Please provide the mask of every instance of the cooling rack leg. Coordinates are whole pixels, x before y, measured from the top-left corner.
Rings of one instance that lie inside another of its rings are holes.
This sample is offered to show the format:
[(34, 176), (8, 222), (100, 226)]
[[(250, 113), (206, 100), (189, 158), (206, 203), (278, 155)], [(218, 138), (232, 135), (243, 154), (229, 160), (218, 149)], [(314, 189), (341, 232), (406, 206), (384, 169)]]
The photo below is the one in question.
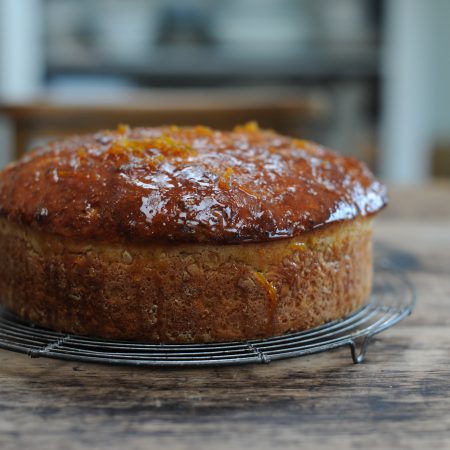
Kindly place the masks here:
[(360, 364), (364, 362), (365, 357), (368, 344), (370, 340), (371, 336), (370, 335), (361, 338), (357, 338), (350, 340), (349, 345), (351, 350), (351, 354), (354, 364)]

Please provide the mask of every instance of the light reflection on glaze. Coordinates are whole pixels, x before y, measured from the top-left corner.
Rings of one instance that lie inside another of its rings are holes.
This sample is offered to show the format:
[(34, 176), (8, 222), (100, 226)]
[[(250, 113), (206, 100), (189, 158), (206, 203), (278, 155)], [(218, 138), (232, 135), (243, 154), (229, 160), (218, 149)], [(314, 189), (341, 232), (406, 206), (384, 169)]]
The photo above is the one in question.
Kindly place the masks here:
[(285, 137), (270, 131), (259, 130), (253, 125), (232, 132), (220, 132), (203, 127), (185, 128), (172, 127), (136, 129), (123, 128), (87, 136), (73, 137), (63, 142), (55, 142), (28, 154), (17, 162), (8, 166), (0, 175), (0, 214), (11, 220), (60, 235), (109, 241), (132, 239), (136, 241), (165, 240), (229, 243), (260, 241), (290, 237), (336, 221), (350, 220), (358, 216), (375, 213), (386, 204), (386, 190), (363, 164), (351, 158), (340, 156), (313, 143)]
[(144, 215), (148, 223), (152, 223), (153, 219), (155, 215), (159, 214), (161, 210), (163, 210), (167, 202), (163, 200), (159, 192), (156, 191), (151, 193), (146, 197), (142, 197), (142, 202), (140, 210)]

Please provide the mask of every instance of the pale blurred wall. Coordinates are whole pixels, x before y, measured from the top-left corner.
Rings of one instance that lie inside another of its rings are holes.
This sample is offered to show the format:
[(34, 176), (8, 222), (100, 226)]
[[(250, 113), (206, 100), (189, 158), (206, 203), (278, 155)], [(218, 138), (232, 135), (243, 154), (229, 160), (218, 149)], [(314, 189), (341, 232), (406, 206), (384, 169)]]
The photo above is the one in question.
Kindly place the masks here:
[(434, 65), (435, 69), (432, 75), (432, 85), (434, 89), (433, 104), (433, 133), (439, 141), (450, 142), (450, 0), (434, 0), (436, 10), (434, 20), (434, 24), (432, 33), (434, 34), (435, 50), (433, 54), (434, 58)]
[(33, 95), (41, 86), (44, 70), (43, 33), (41, 28), (42, 22), (40, 17), (42, 10), (40, 2), (35, 0), (0, 0), (0, 99), (15, 100), (25, 99)]
[(383, 76), (381, 146), (381, 173), (388, 181), (398, 184), (410, 184), (425, 181), (430, 177), (432, 151), (437, 142), (450, 142), (450, 0), (391, 0), (386, 2), (385, 47), (383, 58)]
[[(44, 69), (42, 21), (40, 17), (42, 10), (40, 1), (34, 0), (0, 0), (0, 103), (6, 101), (19, 101), (35, 94), (41, 87)], [(0, 115), (0, 167), (4, 166), (11, 158), (13, 142), (13, 133), (8, 119)]]
[(429, 163), (430, 128), (432, 120), (430, 113), (432, 98), (431, 74), (433, 61), (430, 52), (432, 25), (434, 12), (430, 5), (435, 3), (421, 0), (392, 0), (386, 2), (386, 17), (384, 34), (385, 40), (382, 71), (383, 75), (381, 149), (381, 173), (389, 182), (405, 184), (425, 180), (430, 172)]

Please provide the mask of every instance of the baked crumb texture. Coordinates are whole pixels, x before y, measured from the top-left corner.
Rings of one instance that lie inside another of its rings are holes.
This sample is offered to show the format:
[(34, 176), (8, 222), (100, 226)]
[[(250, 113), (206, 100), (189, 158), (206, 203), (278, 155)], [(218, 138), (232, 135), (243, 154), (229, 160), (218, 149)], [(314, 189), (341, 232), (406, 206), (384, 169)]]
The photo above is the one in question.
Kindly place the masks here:
[(137, 244), (88, 242), (46, 233), (0, 219), (0, 301), (9, 309), (22, 318), (51, 329), (103, 338), (123, 339), (152, 342), (177, 343), (228, 341), (266, 337), (310, 328), (347, 315), (362, 305), (370, 293), (372, 274), (372, 218), (363, 218), (331, 224), (295, 237), (265, 242), (230, 245), (191, 243), (153, 243)]

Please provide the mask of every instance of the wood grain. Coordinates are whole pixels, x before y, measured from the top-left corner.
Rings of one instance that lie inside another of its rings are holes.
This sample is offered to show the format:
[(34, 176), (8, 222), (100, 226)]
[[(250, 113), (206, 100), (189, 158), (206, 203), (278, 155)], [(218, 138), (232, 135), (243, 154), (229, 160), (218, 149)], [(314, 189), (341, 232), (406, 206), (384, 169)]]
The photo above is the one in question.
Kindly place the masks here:
[(369, 347), (366, 363), (353, 366), (348, 349), (263, 365), (209, 369), (161, 370), (102, 366), (91, 364), (78, 364), (47, 359), (33, 359), (7, 351), (0, 351), (0, 449), (198, 449), (271, 448), (398, 449), (423, 448), (450, 449), (450, 205), (436, 203), (436, 199), (450, 198), (450, 185), (442, 185), (418, 191), (393, 191), (391, 207), (379, 220), (375, 237), (379, 251), (387, 252), (394, 262), (408, 269), (418, 293), (418, 305), (413, 315), (397, 326), (379, 335)]

